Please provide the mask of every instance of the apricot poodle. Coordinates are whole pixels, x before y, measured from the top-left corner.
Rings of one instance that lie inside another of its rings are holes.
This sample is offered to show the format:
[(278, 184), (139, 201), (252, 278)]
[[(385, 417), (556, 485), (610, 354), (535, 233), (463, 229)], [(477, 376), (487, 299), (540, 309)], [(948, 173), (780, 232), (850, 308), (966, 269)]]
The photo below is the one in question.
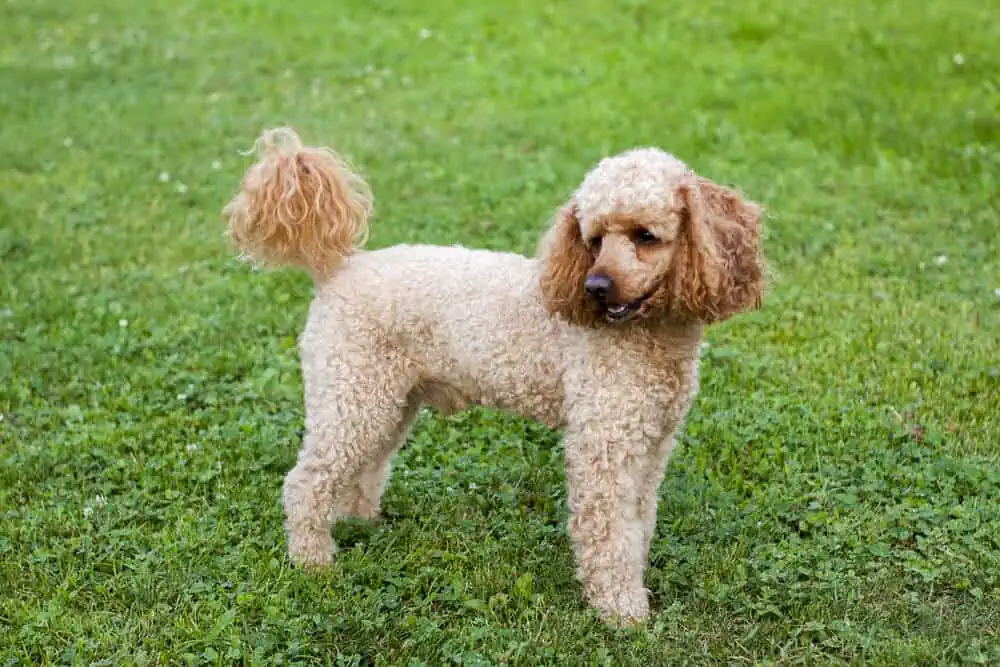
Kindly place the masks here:
[(247, 171), (240, 190), (225, 208), (231, 239), (245, 256), (271, 265), (297, 265), (311, 272), (316, 291), (300, 343), (305, 392), (306, 435), (296, 464), (286, 477), (283, 492), (289, 555), (295, 563), (316, 568), (333, 562), (332, 521), (347, 516), (376, 518), (392, 460), (423, 404), (448, 414), (475, 404), (513, 411), (563, 431), (570, 517), (568, 526), (584, 597), (611, 623), (642, 621), (650, 613), (643, 575), (656, 520), (657, 493), (677, 432), (697, 391), (699, 346), (705, 325), (760, 305), (764, 280), (759, 207), (731, 190), (696, 175), (678, 159), (658, 149), (636, 149), (600, 161), (554, 218), (535, 260), (513, 254), (452, 247), (406, 245), (361, 252), (373, 206), (369, 186), (331, 149), (306, 147), (291, 129), (267, 130), (258, 141), (260, 160)]

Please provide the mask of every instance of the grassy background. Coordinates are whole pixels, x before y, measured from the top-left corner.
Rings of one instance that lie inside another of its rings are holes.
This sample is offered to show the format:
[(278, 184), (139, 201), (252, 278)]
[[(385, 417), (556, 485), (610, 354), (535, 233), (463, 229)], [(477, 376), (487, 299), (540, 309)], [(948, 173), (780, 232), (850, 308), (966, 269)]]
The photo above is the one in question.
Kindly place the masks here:
[[(1000, 661), (1000, 50), (1000, 15), (988, 0), (806, 2), (798, 0), (732, 2), (356, 0), (331, 3), (1, 0), (0, 19), (0, 663), (73, 663), (603, 664), (834, 663), (908, 664)], [(311, 294), (308, 278), (293, 272), (251, 274), (225, 246), (218, 214), (248, 163), (240, 154), (263, 127), (282, 122), (347, 153), (370, 178), (380, 207), (371, 245), (416, 241), (532, 251), (545, 219), (599, 157), (634, 145), (661, 144), (713, 179), (739, 186), (769, 209), (767, 252), (780, 274), (763, 310), (711, 330), (702, 393), (664, 485), (648, 583), (657, 611), (646, 628), (607, 630), (584, 608), (573, 580), (558, 437), (538, 426), (488, 411), (420, 420), (387, 492), (382, 527), (350, 522), (335, 529), (344, 549), (334, 570), (311, 578), (290, 567), (284, 555), (279, 487), (301, 437), (301, 390), (295, 342)]]

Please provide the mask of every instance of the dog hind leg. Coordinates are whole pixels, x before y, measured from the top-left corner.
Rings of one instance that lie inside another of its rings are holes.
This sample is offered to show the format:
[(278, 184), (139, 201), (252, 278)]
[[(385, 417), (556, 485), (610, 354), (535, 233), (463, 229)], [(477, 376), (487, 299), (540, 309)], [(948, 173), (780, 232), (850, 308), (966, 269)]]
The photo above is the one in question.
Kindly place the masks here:
[(340, 506), (337, 516), (352, 516), (375, 521), (380, 514), (382, 496), (390, 475), (392, 460), (396, 453), (403, 445), (419, 410), (420, 404), (412, 399), (410, 404), (405, 408), (397, 429), (385, 440), (377, 455), (363, 465), (360, 471), (355, 475), (352, 486), (346, 487), (343, 496), (338, 499)]
[(341, 347), (324, 346), (336, 354), (322, 354), (317, 345), (304, 345), (303, 351), (306, 409), (306, 436), (296, 464), (285, 478), (283, 493), (289, 554), (294, 563), (309, 567), (325, 566), (331, 562), (335, 548), (330, 531), (333, 522), (347, 514), (374, 515), (378, 510), (379, 497), (387, 477), (389, 459), (416, 414), (407, 397), (414, 383), (413, 373), (404, 359), (388, 350), (361, 352), (355, 349), (347, 356)]

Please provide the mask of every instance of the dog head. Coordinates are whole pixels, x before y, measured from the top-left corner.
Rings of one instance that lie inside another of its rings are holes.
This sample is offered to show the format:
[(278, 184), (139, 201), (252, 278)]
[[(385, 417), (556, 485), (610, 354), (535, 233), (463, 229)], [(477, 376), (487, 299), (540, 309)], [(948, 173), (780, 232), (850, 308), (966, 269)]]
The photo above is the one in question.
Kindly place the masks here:
[(764, 284), (764, 263), (760, 248), (760, 208), (734, 191), (695, 175), (678, 159), (658, 149), (637, 149), (601, 161), (586, 177), (577, 191), (557, 214), (541, 245), (542, 272), (541, 287), (547, 310), (577, 324), (620, 323), (655, 317), (709, 323), (723, 320), (740, 311), (759, 306)]

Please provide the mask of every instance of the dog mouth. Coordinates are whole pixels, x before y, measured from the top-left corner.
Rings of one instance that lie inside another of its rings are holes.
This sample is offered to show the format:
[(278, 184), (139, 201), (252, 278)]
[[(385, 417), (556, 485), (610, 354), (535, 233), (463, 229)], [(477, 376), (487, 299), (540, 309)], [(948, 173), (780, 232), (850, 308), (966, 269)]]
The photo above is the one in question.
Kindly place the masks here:
[(613, 323), (622, 322), (629, 319), (637, 314), (652, 294), (652, 290), (637, 299), (628, 303), (611, 305), (603, 304), (603, 313), (606, 320)]

